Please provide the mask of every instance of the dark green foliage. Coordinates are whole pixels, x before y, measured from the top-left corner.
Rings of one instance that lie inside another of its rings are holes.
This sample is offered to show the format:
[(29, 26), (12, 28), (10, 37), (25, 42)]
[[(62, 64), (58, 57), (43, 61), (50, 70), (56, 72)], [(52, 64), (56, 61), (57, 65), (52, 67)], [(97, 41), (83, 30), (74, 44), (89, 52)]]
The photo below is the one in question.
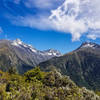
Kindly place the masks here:
[(40, 67), (36, 67), (35, 69), (29, 71), (24, 74), (26, 78), (26, 81), (30, 81), (28, 82), (33, 81), (37, 80), (42, 81), (44, 77), (44, 72), (41, 72), (39, 68)]
[(9, 67), (8, 73), (13, 74), (17, 74), (17, 71), (15, 67), (11, 67), (10, 69)]

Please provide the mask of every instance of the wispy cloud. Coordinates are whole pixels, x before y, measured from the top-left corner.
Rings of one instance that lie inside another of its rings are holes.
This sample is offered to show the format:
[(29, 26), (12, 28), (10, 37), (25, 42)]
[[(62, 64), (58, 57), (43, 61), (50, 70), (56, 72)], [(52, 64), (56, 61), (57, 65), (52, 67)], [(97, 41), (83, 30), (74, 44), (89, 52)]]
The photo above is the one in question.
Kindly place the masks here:
[(16, 4), (20, 4), (20, 1), (22, 0), (14, 0), (13, 2)]
[(0, 34), (3, 33), (3, 30), (0, 26)]
[(18, 25), (26, 27), (35, 28), (43, 30), (48, 30), (54, 28), (51, 26), (52, 22), (51, 23), (49, 19), (48, 21), (48, 17), (44, 16), (35, 16), (27, 15), (29, 16), (21, 17), (23, 16), (12, 17), (10, 18), (14, 18), (13, 19), (12, 23), (16, 25)]
[[(23, 3), (28, 7), (32, 9), (35, 7), (42, 9), (49, 9), (49, 12), (51, 12), (51, 14), (46, 14), (46, 12), (42, 13), (40, 12), (36, 14), (38, 15), (27, 15), (23, 17), (21, 16), (16, 16), (10, 19), (13, 19), (13, 24), (19, 25), (27, 27), (36, 28), (46, 30), (50, 29), (65, 32), (63, 33), (69, 34), (69, 32), (72, 36), (72, 41), (80, 40), (80, 37), (84, 35), (84, 34), (89, 38), (93, 39), (100, 38), (100, 5), (100, 0), (68, 0), (64, 0), (64, 3), (60, 2), (60, 6), (58, 3), (58, 0), (28, 0)], [(55, 10), (54, 8), (55, 6)]]
[(87, 36), (89, 38), (95, 40), (96, 38), (100, 38), (100, 30), (96, 30), (94, 31), (90, 31)]
[(56, 7), (65, 1), (63, 0), (14, 0), (11, 2), (15, 2), (13, 3), (18, 4), (23, 3), (26, 7), (30, 8), (34, 8), (34, 7), (42, 9), (46, 9), (44, 8), (49, 9), (51, 9)]
[(57, 7), (57, 5), (59, 5), (65, 0), (25, 0), (24, 2), (27, 7), (32, 8), (36, 7), (42, 9), (51, 9)]

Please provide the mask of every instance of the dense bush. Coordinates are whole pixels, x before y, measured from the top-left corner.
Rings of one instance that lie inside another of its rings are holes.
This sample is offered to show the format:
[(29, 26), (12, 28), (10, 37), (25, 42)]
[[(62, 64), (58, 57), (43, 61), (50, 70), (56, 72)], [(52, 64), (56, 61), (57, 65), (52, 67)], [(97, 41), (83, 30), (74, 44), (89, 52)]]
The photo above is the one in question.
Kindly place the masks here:
[(95, 93), (84, 88), (80, 88), (77, 86), (76, 86), (74, 82), (70, 80), (71, 79), (67, 76), (63, 76), (58, 72), (56, 70), (49, 72), (43, 72), (38, 68), (40, 67), (36, 67), (36, 68), (27, 72), (23, 75), (13, 74), (15, 73), (9, 73), (11, 74), (4, 72), (0, 71), (0, 100), (100, 100), (99, 95), (98, 97)]

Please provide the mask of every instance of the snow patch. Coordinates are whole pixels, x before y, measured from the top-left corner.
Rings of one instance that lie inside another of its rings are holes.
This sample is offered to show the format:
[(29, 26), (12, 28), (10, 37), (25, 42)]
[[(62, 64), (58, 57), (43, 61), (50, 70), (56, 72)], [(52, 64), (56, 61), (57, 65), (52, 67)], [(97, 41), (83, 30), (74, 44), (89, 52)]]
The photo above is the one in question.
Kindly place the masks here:
[(94, 44), (87, 44), (82, 47), (94, 47)]
[(19, 39), (17, 39), (13, 41), (12, 44), (12, 45), (17, 46), (19, 46), (23, 44), (21, 40)]
[(12, 45), (15, 46), (20, 47), (18, 48), (23, 48), (29, 50), (33, 53), (38, 54), (36, 55), (48, 56), (52, 56), (50, 57), (57, 56), (57, 57), (61, 56), (61, 53), (56, 50), (51, 49), (43, 51), (41, 51), (37, 50), (30, 45), (25, 44), (19, 39), (15, 39), (17, 40), (12, 41)]
[(100, 47), (100, 46), (94, 43), (90, 42), (86, 42), (82, 44), (80, 48), (91, 48), (95, 49)]

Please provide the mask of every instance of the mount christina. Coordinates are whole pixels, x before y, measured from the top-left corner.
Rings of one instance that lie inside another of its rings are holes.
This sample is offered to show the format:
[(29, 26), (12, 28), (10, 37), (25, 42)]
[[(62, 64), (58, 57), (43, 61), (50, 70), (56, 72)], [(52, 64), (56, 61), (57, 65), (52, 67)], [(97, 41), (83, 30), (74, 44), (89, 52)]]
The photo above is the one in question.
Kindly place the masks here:
[(22, 73), (21, 74), (27, 71), (28, 70), (33, 68), (41, 62), (48, 60), (53, 57), (57, 56), (57, 57), (61, 56), (61, 53), (60, 53), (56, 50), (51, 49), (43, 51), (40, 51), (34, 48), (30, 45), (28, 45), (22, 42), (21, 40), (17, 39), (13, 41), (9, 40), (0, 40), (0, 69), (3, 71), (7, 71), (11, 68), (15, 68), (18, 72), (18, 73)]

